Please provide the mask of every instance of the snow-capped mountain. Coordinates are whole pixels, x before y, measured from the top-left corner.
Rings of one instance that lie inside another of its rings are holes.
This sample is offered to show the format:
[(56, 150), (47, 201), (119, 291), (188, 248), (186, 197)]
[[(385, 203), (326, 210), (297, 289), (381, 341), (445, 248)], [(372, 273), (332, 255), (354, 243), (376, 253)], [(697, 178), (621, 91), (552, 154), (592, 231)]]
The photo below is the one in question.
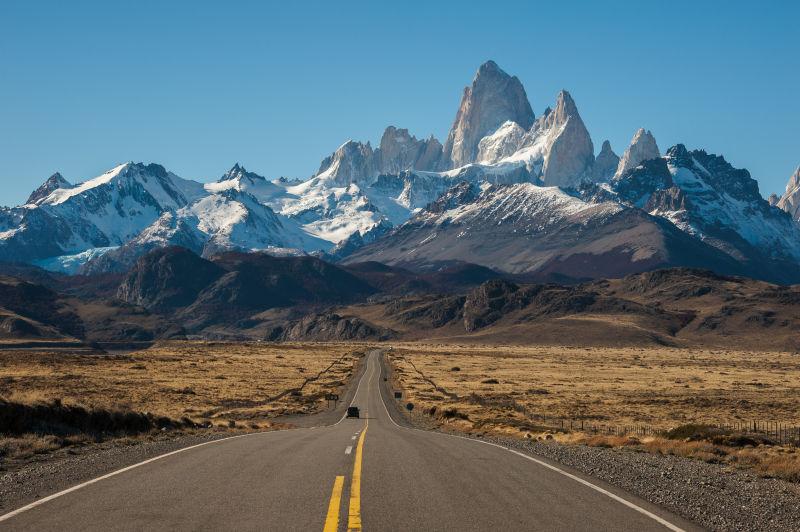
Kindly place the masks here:
[(31, 194), (25, 204), (36, 204), (46, 198), (54, 191), (58, 189), (70, 189), (74, 187), (59, 173), (57, 172), (52, 175), (38, 188)]
[(316, 174), (304, 180), (268, 179), (237, 164), (217, 180), (205, 184), (180, 178), (157, 164), (126, 163), (94, 178), (73, 185), (57, 172), (33, 192), (24, 206), (0, 209), (0, 261), (23, 261), (70, 273), (124, 270), (153, 248), (178, 245), (207, 256), (226, 250), (263, 251), (273, 254), (318, 254), (339, 260), (380, 260), (426, 267), (449, 261), (470, 262), (506, 271), (589, 277), (641, 271), (662, 265), (704, 266), (781, 281), (800, 281), (800, 225), (791, 219), (800, 217), (800, 168), (793, 176), (783, 197), (764, 201), (748, 171), (734, 168), (724, 158), (676, 145), (662, 156), (652, 132), (640, 128), (620, 158), (604, 140), (599, 155), (569, 91), (560, 91), (553, 106), (536, 117), (521, 82), (490, 61), (481, 66), (464, 93), (444, 146), (435, 137), (417, 138), (406, 129), (388, 126), (375, 149), (369, 142), (347, 141), (322, 161)]
[(739, 272), (735, 262), (724, 254), (683, 232), (670, 223), (614, 201), (587, 201), (569, 194), (557, 187), (543, 187), (528, 183), (509, 185), (478, 185), (464, 182), (450, 189), (426, 209), (387, 235), (360, 249), (345, 259), (346, 263), (373, 261), (425, 270), (438, 269), (451, 263), (472, 262), (501, 271), (578, 278), (614, 276), (665, 266), (704, 266)]
[(32, 195), (28, 204), (15, 210), (14, 214), (18, 219), (14, 227), (0, 235), (0, 261), (27, 261), (80, 253), (93, 248), (105, 248), (122, 245), (137, 235), (165, 212), (183, 208), (206, 193), (201, 184), (179, 178), (159, 165), (126, 163), (116, 167), (100, 176), (72, 187), (59, 175), (53, 176)]
[(213, 194), (219, 193), (230, 190), (249, 193), (263, 203), (268, 203), (276, 200), (285, 194), (285, 187), (277, 185), (268, 180), (264, 177), (252, 172), (249, 172), (237, 163), (214, 183), (208, 183), (204, 185), (205, 190)]
[(782, 271), (786, 264), (800, 264), (800, 226), (762, 197), (757, 184), (747, 170), (735, 168), (722, 157), (699, 150), (690, 151), (680, 144), (669, 149), (665, 156), (646, 160), (612, 180), (611, 186), (622, 202), (668, 220), (681, 230), (724, 252), (740, 262), (770, 273), (776, 279), (793, 279), (797, 275), (792, 271)]

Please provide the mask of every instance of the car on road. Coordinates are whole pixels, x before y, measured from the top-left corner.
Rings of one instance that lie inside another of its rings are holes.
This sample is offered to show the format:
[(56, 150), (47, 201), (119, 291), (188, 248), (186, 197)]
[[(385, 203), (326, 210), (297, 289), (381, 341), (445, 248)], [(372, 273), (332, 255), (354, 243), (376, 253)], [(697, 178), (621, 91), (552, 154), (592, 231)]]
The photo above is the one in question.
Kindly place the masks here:
[(351, 418), (359, 418), (360, 416), (360, 412), (358, 407), (354, 406), (350, 406), (347, 410), (346, 417)]

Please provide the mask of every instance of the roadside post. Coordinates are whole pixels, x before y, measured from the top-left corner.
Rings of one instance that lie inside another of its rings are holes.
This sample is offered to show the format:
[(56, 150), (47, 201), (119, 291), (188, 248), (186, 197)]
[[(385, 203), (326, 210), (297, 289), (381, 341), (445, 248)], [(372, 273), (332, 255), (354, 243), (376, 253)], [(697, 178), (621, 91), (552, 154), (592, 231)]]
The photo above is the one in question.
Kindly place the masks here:
[(339, 398), (339, 394), (329, 393), (327, 394), (326, 394), (325, 398), (328, 402), (328, 408), (330, 408), (330, 402), (334, 402), (334, 408), (336, 408)]

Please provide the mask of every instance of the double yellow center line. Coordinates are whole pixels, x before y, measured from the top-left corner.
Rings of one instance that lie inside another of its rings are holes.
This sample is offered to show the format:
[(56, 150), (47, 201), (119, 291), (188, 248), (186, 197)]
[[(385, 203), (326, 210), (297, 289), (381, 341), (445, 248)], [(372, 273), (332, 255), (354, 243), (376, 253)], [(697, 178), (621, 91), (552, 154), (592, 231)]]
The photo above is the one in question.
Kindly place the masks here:
[[(357, 444), (351, 482), (347, 530), (352, 531), (361, 530), (361, 506), (360, 502), (363, 447), (368, 426), (368, 420), (361, 434)], [(344, 476), (337, 476), (335, 479), (323, 532), (337, 532), (339, 523), (339, 514), (341, 503), (341, 498), (344, 481)]]

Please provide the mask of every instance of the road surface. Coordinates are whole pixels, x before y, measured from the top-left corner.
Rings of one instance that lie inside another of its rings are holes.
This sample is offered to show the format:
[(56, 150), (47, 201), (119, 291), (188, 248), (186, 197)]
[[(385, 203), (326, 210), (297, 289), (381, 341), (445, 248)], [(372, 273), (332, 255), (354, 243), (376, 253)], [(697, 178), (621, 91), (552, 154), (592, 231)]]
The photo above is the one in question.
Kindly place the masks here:
[(428, 530), (593, 530), (636, 531), (697, 529), (693, 525), (637, 498), (559, 466), (483, 442), (404, 427), (383, 378), (380, 351), (370, 352), (352, 402), (361, 408), (361, 419), (342, 419), (332, 425), (234, 437), (178, 451), (76, 487), (0, 517), (0, 530), (99, 530), (324, 530)]

